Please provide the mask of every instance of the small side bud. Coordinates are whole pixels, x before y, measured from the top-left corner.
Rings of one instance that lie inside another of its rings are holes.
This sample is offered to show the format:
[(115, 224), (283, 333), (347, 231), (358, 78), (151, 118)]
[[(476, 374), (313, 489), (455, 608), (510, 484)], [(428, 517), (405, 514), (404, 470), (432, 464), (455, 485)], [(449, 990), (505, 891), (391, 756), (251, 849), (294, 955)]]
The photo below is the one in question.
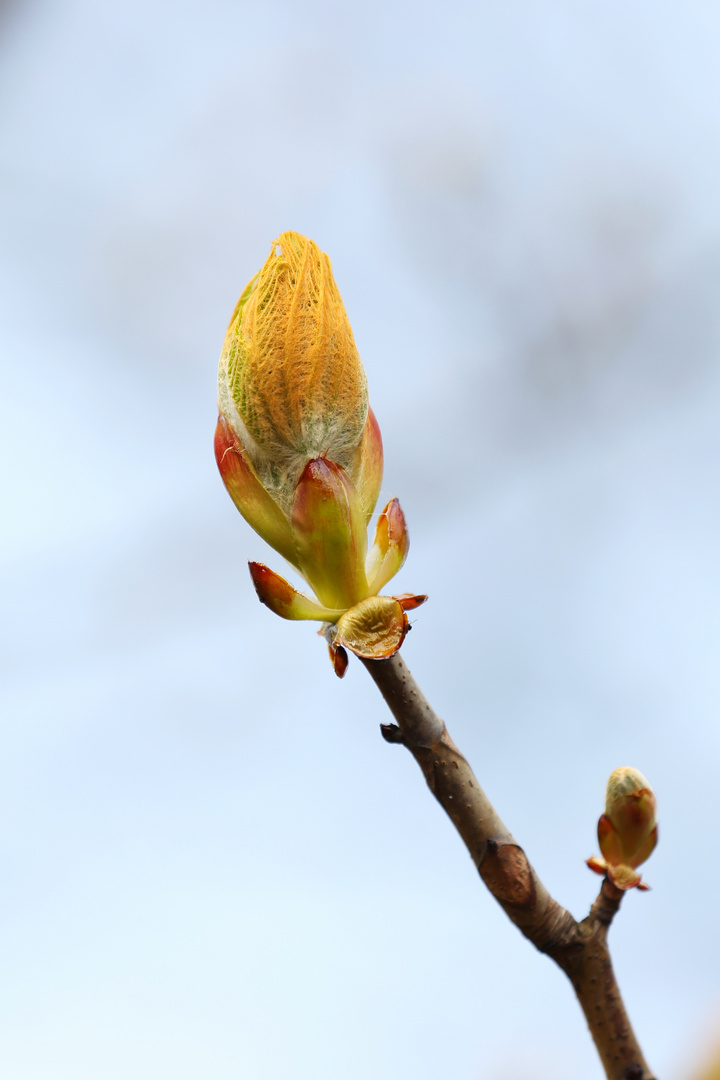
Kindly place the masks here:
[[(620, 845), (620, 853), (624, 862), (634, 869), (647, 859), (657, 843), (656, 798), (648, 781), (637, 769), (623, 766), (612, 773), (607, 784), (605, 815), (613, 827)], [(603, 853), (607, 858), (610, 853), (616, 854), (616, 845), (608, 841)]]
[(635, 887), (647, 889), (647, 885), (641, 883), (641, 875), (637, 873), (637, 867), (647, 860), (657, 844), (658, 834), (656, 819), (656, 799), (653, 791), (643, 774), (631, 767), (621, 767), (612, 773), (607, 783), (605, 812), (600, 818), (598, 824), (598, 838), (603, 858), (593, 857), (586, 864), (597, 873), (605, 873), (616, 887), (623, 890)]

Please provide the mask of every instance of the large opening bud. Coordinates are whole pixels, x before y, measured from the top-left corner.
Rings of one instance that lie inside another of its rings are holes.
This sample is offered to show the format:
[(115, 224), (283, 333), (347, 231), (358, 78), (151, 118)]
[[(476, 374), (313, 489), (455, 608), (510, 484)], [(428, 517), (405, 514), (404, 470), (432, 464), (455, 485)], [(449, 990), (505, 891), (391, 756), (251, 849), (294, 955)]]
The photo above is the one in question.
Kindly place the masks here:
[(262, 481), (287, 511), (292, 499), (292, 491), (308, 460), (324, 455), (350, 471), (369, 414), (366, 378), (343, 303), (328, 258), (313, 241), (294, 232), (285, 232), (273, 244), (269, 258), (242, 295), (231, 320), (220, 359), (219, 380), (219, 409), (239, 437)]

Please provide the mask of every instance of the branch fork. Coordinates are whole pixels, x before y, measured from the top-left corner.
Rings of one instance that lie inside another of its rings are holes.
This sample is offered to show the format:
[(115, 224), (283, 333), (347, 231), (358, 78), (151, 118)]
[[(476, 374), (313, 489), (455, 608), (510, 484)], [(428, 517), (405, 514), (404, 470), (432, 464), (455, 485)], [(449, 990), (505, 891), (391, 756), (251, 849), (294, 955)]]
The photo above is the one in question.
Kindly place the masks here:
[(607, 931), (620, 906), (623, 892), (606, 876), (587, 917), (579, 922), (549, 894), (522, 848), (503, 824), (472, 772), (470, 765), (451, 739), (445, 725), (429, 705), (399, 654), (383, 660), (362, 660), (394, 716), (396, 723), (380, 725), (385, 741), (404, 745), (418, 762), (430, 790), (452, 820), (474, 862), (483, 882), (518, 929), (541, 951), (554, 960), (571, 981), (609, 1080), (657, 1080), (646, 1062), (633, 1031), (617, 985), (607, 944)]

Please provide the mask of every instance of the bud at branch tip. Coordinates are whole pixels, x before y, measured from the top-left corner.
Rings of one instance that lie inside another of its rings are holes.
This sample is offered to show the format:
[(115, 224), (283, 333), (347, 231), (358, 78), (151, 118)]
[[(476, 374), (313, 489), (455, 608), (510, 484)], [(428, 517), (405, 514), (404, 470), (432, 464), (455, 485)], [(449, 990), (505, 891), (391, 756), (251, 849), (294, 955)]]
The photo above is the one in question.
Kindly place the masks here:
[(383, 473), (383, 451), (380, 430), (368, 402), (367, 380), (328, 257), (310, 239), (288, 231), (273, 242), (268, 260), (245, 288), (231, 317), (217, 370), (219, 419), (214, 442), (219, 472), (236, 507), (251, 527), (301, 574), (318, 600), (307, 597), (262, 563), (249, 564), (258, 598), (278, 616), (295, 620), (316, 619), (324, 623), (334, 669), (342, 677), (347, 665), (347, 649), (366, 658), (385, 658), (398, 650), (409, 627), (406, 613), (427, 599), (420, 595), (380, 597), (379, 592), (401, 568), (408, 554), (409, 535), (399, 502), (392, 498), (378, 518), (373, 545), (368, 552), (367, 529), (378, 499)]
[(605, 875), (618, 888), (624, 891), (634, 887), (644, 891), (650, 887), (641, 880), (636, 868), (648, 859), (657, 844), (656, 801), (652, 788), (642, 773), (631, 767), (620, 767), (612, 773), (607, 783), (605, 811), (598, 820), (598, 837), (602, 857), (592, 856), (586, 864), (597, 873)]

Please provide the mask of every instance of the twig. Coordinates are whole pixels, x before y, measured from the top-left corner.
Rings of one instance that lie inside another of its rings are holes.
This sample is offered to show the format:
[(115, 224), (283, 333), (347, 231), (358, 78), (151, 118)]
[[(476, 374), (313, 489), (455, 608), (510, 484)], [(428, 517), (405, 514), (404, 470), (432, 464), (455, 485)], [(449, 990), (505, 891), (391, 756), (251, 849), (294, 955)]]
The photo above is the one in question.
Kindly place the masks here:
[(487, 888), (519, 929), (541, 951), (550, 956), (570, 978), (592, 1034), (608, 1080), (655, 1080), (635, 1038), (616, 982), (606, 940), (608, 928), (624, 894), (605, 879), (588, 916), (579, 923), (549, 895), (524, 852), (502, 822), (479, 785), (469, 765), (451, 739), (444, 724), (427, 702), (398, 652), (387, 660), (362, 660), (389, 707), (398, 725), (382, 725), (381, 729), (386, 741), (404, 744), (418, 762), (429, 787), (458, 830)]

